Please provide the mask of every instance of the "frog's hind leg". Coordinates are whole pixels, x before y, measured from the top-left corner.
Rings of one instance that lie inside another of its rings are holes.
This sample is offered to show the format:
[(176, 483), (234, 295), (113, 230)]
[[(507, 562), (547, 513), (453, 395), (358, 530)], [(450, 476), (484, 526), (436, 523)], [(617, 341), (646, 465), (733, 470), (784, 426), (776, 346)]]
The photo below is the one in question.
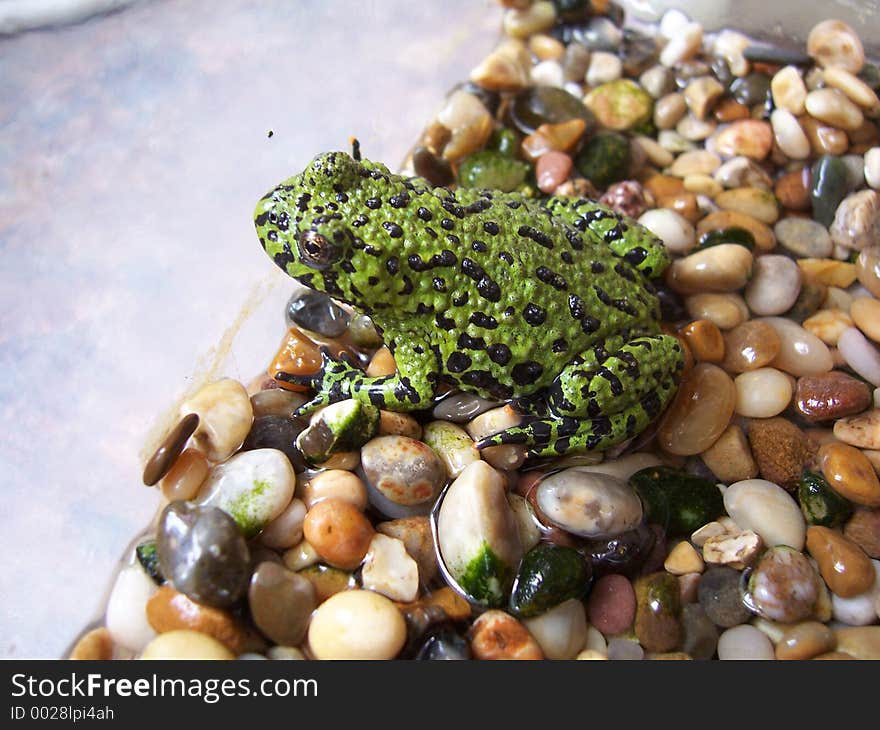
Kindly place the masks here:
[(285, 373), (275, 373), (275, 379), (311, 387), (316, 391), (315, 397), (297, 410), (296, 416), (306, 415), (321, 407), (350, 398), (384, 409), (396, 411), (407, 411), (423, 409), (431, 405), (436, 381), (436, 358), (430, 350), (415, 343), (407, 343), (407, 345), (397, 348), (395, 354), (399, 363), (405, 362), (411, 365), (406, 371), (382, 376), (369, 376), (362, 370), (354, 365), (348, 356), (344, 354), (339, 358), (334, 358), (326, 347), (321, 349), (322, 365), (318, 372), (312, 375), (293, 375)]
[(597, 360), (592, 349), (563, 370), (550, 389), (549, 406), (556, 417), (527, 419), (523, 424), (477, 442), (477, 448), (506, 443), (518, 443), (530, 446), (530, 456), (550, 456), (571, 452), (604, 450), (640, 433), (666, 406), (674, 393), (683, 361), (681, 346), (675, 338), (667, 335), (644, 335), (629, 340), (613, 353)]
[(639, 224), (633, 219), (618, 213), (609, 207), (586, 199), (582, 199), (550, 196), (543, 205), (553, 216), (562, 220), (582, 233), (607, 246), (617, 256), (621, 258), (649, 278), (656, 278), (667, 268), (671, 261), (669, 254), (661, 239)]

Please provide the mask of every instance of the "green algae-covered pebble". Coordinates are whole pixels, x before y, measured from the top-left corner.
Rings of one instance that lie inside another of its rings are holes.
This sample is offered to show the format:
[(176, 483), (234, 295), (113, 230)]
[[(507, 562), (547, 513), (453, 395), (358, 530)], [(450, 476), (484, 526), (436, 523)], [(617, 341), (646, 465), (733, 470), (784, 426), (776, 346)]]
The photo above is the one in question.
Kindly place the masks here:
[(733, 243), (741, 245), (752, 251), (755, 247), (755, 239), (751, 232), (745, 229), (737, 227), (728, 228), (706, 232), (699, 238), (697, 246), (691, 251), (694, 252), (717, 245), (728, 243)]
[(605, 128), (620, 131), (633, 129), (650, 119), (653, 113), (653, 99), (641, 86), (629, 79), (619, 79), (601, 85), (592, 90), (585, 98), (584, 103), (595, 115), (600, 124)]
[(646, 650), (654, 652), (667, 652), (676, 648), (681, 641), (682, 636), (680, 587), (676, 577), (666, 572), (661, 571), (639, 578), (634, 585), (637, 602), (636, 614), (634, 628), (639, 641)]
[(223, 463), (213, 467), (197, 498), (198, 504), (219, 508), (231, 516), (247, 538), (254, 537), (270, 522), (283, 512), (292, 499), (296, 480), (294, 469), (286, 455), (277, 449), (262, 448), (239, 453)]
[(572, 548), (545, 543), (538, 545), (527, 553), (520, 564), (514, 583), (510, 600), (510, 610), (513, 615), (526, 618), (538, 615), (571, 598), (581, 598), (587, 593), (591, 580), (591, 566), (578, 551)]
[(522, 161), (514, 159), (499, 151), (486, 149), (469, 156), (461, 164), (458, 171), (459, 183), (463, 187), (492, 189), (507, 192), (513, 191), (524, 182), (530, 170), (529, 165)]
[(308, 463), (315, 464), (324, 462), (336, 453), (356, 450), (362, 446), (377, 433), (380, 415), (377, 408), (353, 399), (348, 399), (330, 405), (317, 414), (310, 425), (297, 438), (297, 446)]
[(647, 521), (664, 526), (669, 536), (689, 534), (724, 513), (724, 505), (721, 493), (713, 482), (671, 467), (657, 466), (643, 469), (633, 475), (628, 482), (637, 490), (642, 500)]
[(562, 89), (548, 86), (530, 87), (516, 95), (510, 110), (510, 121), (524, 134), (530, 134), (543, 124), (556, 124), (578, 118), (583, 119), (586, 124), (585, 137), (595, 128), (595, 117), (580, 99)]
[(815, 472), (805, 470), (801, 476), (798, 486), (798, 499), (801, 509), (808, 524), (829, 527), (837, 527), (847, 520), (852, 513), (852, 506), (850, 502), (833, 490), (823, 476)]
[(520, 139), (516, 132), (506, 127), (500, 127), (493, 132), (488, 144), (488, 148), (495, 150), (508, 157), (516, 157), (520, 146)]
[(599, 132), (585, 144), (575, 161), (575, 165), (580, 173), (597, 187), (603, 188), (626, 177), (630, 163), (630, 145), (627, 137), (615, 132)]
[(504, 480), (500, 473), (483, 461), (476, 461), (466, 467), (459, 477), (451, 484), (443, 499), (437, 519), (437, 539), (443, 561), (450, 575), (474, 602), (497, 607), (507, 603), (517, 566), (523, 554), (515, 516), (507, 500)]

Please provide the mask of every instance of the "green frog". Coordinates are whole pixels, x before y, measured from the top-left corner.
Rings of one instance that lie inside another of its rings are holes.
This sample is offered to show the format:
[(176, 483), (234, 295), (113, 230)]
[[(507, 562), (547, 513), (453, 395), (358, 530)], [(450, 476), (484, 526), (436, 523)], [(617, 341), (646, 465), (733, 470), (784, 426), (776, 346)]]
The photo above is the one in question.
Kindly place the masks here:
[(349, 397), (392, 411), (426, 410), (443, 386), (514, 404), (524, 415), (521, 424), (479, 441), (476, 448), (509, 443), (525, 444), (532, 456), (546, 456), (606, 449), (640, 433), (664, 408), (676, 390), (684, 355), (676, 337), (660, 333), (659, 303), (651, 283), (670, 262), (662, 241), (634, 221), (590, 200), (559, 197), (537, 199), (489, 190), (436, 188), (424, 179), (391, 174), (386, 166), (337, 151), (318, 155), (303, 172), (283, 182), (257, 202), (254, 221), (263, 248), (280, 268), (303, 284), (349, 304), (372, 318), (395, 357), (397, 373), (371, 378), (346, 358), (336, 359), (325, 350), (322, 369), (312, 377), (278, 373), (276, 378), (313, 387), (317, 394), (300, 413)]

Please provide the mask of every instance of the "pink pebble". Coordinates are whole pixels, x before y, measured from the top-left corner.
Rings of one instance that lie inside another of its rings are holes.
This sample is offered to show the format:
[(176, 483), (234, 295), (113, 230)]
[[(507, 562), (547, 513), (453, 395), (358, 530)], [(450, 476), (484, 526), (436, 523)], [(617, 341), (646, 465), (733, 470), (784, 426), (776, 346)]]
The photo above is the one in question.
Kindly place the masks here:
[(597, 581), (590, 594), (587, 608), (590, 623), (605, 636), (620, 634), (631, 627), (635, 618), (636, 606), (636, 597), (631, 583), (625, 576), (614, 574), (604, 576)]
[(538, 158), (536, 165), (536, 178), (539, 189), (545, 193), (551, 193), (568, 178), (573, 165), (571, 157), (563, 152), (550, 151)]

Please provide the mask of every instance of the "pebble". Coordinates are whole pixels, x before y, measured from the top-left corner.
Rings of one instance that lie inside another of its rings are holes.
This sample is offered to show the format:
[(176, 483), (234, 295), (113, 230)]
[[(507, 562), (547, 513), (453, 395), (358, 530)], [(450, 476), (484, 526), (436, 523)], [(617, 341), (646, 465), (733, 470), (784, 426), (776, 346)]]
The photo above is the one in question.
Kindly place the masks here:
[[(811, 173), (812, 184), (810, 190), (813, 212), (813, 218), (825, 227), (830, 227), (836, 219), (836, 213), (839, 205), (846, 195), (848, 170), (846, 165), (840, 158), (830, 155), (823, 155), (814, 163)], [(837, 235), (845, 234), (843, 230)], [(841, 217), (841, 227), (844, 222)]]
[(636, 83), (629, 79), (619, 79), (601, 85), (593, 89), (584, 99), (584, 103), (604, 128), (619, 131), (628, 130), (652, 118), (654, 102), (650, 95)]
[(854, 131), (862, 125), (864, 117), (860, 108), (852, 102), (843, 94), (833, 88), (823, 88), (809, 92), (806, 97), (805, 106), (807, 111), (813, 118), (837, 128), (847, 131)]
[(851, 369), (874, 386), (880, 386), (880, 352), (856, 327), (850, 327), (841, 334), (838, 341), (838, 349), (843, 359)]
[(634, 628), (640, 644), (648, 651), (655, 652), (671, 651), (680, 644), (682, 637), (682, 627), (680, 619), (681, 610), (679, 586), (675, 577), (665, 572), (656, 572), (638, 579), (634, 586), (637, 602)]
[(681, 217), (690, 224), (698, 220), (702, 214), (698, 204), (698, 200), (696, 195), (685, 191), (674, 196), (662, 197), (655, 201), (659, 208), (671, 210)]
[(586, 75), (586, 81), (589, 86), (595, 87), (605, 83), (617, 80), (623, 75), (623, 68), (621, 60), (616, 54), (603, 51), (594, 51), (591, 56), (590, 61)]
[(176, 630), (187, 629), (211, 636), (225, 646), (231, 653), (240, 654), (245, 650), (248, 639), (245, 627), (228, 611), (199, 604), (166, 584), (146, 603), (147, 618), (154, 630), (160, 634)]
[(453, 479), (457, 478), (468, 465), (481, 459), (480, 452), (475, 448), (473, 440), (463, 428), (447, 421), (432, 421), (425, 426), (422, 439), (439, 457), (445, 467), (447, 476)]
[(595, 126), (595, 117), (584, 105), (580, 99), (562, 89), (546, 87), (533, 87), (525, 90), (515, 96), (510, 112), (512, 122), (524, 134), (531, 134), (544, 124), (558, 124), (576, 119), (584, 120), (585, 125), (583, 134), (589, 135)]
[(631, 165), (631, 154), (632, 148), (628, 139), (624, 136), (615, 132), (605, 131), (598, 133), (583, 146), (575, 161), (576, 166), (579, 172), (596, 187), (603, 188), (614, 182), (618, 181), (626, 176)]
[(746, 302), (753, 313), (762, 316), (782, 314), (790, 309), (796, 301), (801, 289), (801, 271), (793, 259), (780, 255), (765, 255), (755, 259), (752, 268), (752, 273), (744, 294)]
[(203, 453), (195, 448), (188, 448), (183, 451), (160, 482), (160, 488), (165, 499), (170, 502), (180, 500), (189, 500), (194, 498), (208, 475), (210, 467)]
[[(444, 147), (442, 153), (443, 158), (450, 162), (458, 162), (470, 154), (484, 147), (491, 134), (493, 126), (491, 115), (479, 98), (463, 89), (459, 89), (450, 94), (444, 106), (437, 115), (436, 120), (451, 132), (450, 139)], [(490, 56), (471, 73), (471, 80), (489, 90), (514, 90), (527, 84), (527, 74), (518, 63), (510, 58), (497, 53)]]
[(695, 660), (707, 660), (712, 659), (716, 652), (719, 633), (716, 627), (699, 604), (691, 603), (683, 606), (681, 618), (683, 639), (680, 647), (684, 652)]
[(678, 576), (693, 573), (701, 573), (704, 568), (704, 563), (702, 558), (699, 553), (687, 540), (678, 543), (671, 551), (664, 562), (664, 569), (671, 574)]
[(573, 467), (545, 477), (539, 484), (535, 492), (535, 501), (543, 516), (553, 524), (568, 532), (582, 537), (597, 538), (614, 536), (630, 530), (639, 524), (642, 518), (642, 506), (636, 493), (628, 484), (607, 474), (585, 472)]
[(875, 190), (880, 189), (880, 147), (872, 147), (864, 153), (864, 173), (865, 179), (868, 185)]
[(432, 414), (435, 419), (446, 421), (451, 421), (455, 423), (465, 423), (479, 415), (498, 406), (497, 402), (491, 401), (472, 394), (454, 391), (439, 402), (434, 408)]
[(700, 120), (705, 120), (725, 91), (724, 86), (711, 76), (704, 76), (692, 80), (684, 90), (684, 97), (691, 112)]
[(436, 556), (428, 516), (418, 516), (377, 523), (376, 528), (377, 532), (401, 540), (407, 552), (415, 561), (418, 567), (419, 580), (426, 584), (432, 580), (438, 571)]
[(302, 541), (302, 525), (308, 507), (302, 500), (293, 498), (285, 510), (267, 525), (260, 535), (260, 542), (264, 545), (273, 549), (282, 550), (292, 547)]
[[(379, 436), (366, 443), (361, 450), (361, 467), (372, 498), (375, 492), (393, 504), (411, 507), (417, 505), (428, 505), (438, 494), (446, 479), (446, 469), (437, 455), (427, 444), (405, 436)], [(381, 510), (391, 517), (405, 516)], [(377, 502), (376, 506), (382, 509)]]
[(695, 144), (684, 137), (675, 130), (661, 130), (657, 136), (657, 141), (660, 146), (669, 152), (676, 154), (694, 150), (697, 148)]
[(422, 645), (415, 657), (418, 660), (468, 660), (472, 658), (470, 647), (467, 642), (450, 628), (443, 627), (437, 631), (431, 633)]
[[(798, 413), (809, 422), (815, 423), (839, 419), (864, 411), (871, 404), (871, 391), (865, 383), (839, 371), (832, 371), (825, 374), (813, 376), (805, 376), (798, 379), (795, 394), (795, 403)], [(853, 443), (855, 433), (860, 432), (857, 419), (850, 419), (856, 422), (850, 428), (850, 420), (841, 420), (835, 423), (835, 436), (846, 443), (866, 448), (864, 443)]]
[(755, 370), (738, 375), (734, 381), (737, 391), (736, 413), (742, 416), (750, 418), (769, 418), (782, 412), (790, 403), (793, 388), (788, 376), (776, 369), (767, 367)]
[(768, 76), (759, 72), (755, 72), (736, 79), (730, 85), (730, 93), (736, 101), (748, 107), (765, 106), (768, 102), (770, 95), (770, 80)]
[(803, 431), (785, 417), (750, 420), (748, 435), (752, 451), (759, 467), (759, 473), (763, 478), (791, 491), (795, 489), (804, 464), (811, 455), (811, 447)]
[(787, 545), (799, 551), (804, 547), (806, 527), (803, 515), (796, 501), (780, 486), (764, 479), (748, 479), (730, 485), (724, 494), (724, 504), (727, 512), (737, 525), (744, 529), (748, 529), (757, 533), (767, 546)]
[(771, 81), (771, 91), (776, 108), (788, 111), (791, 115), (799, 116), (804, 113), (807, 93), (800, 71), (794, 66), (785, 66), (774, 75)]
[(866, 335), (875, 342), (880, 342), (880, 300), (869, 297), (860, 297), (854, 300), (850, 308), (850, 314), (856, 326)]
[(550, 60), (560, 60), (564, 55), (566, 50), (566, 46), (556, 39), (549, 35), (539, 33), (531, 36), (528, 40), (528, 46), (530, 51), (538, 58), (543, 61)]
[(659, 59), (661, 64), (668, 68), (672, 68), (695, 55), (701, 47), (703, 36), (703, 28), (699, 23), (689, 22), (670, 39), (661, 52)]
[(616, 661), (621, 660), (639, 661), (645, 658), (644, 650), (637, 641), (627, 638), (619, 637), (615, 637), (608, 642), (607, 659)]
[[(847, 444), (864, 449), (880, 450), (880, 409), (875, 407), (871, 410), (867, 410), (859, 415), (840, 419), (834, 425), (834, 436)], [(859, 394), (865, 396), (865, 404), (862, 409), (853, 407), (852, 412), (858, 412), (871, 405), (870, 392), (863, 382), (854, 380), (862, 389)]]
[(737, 294), (725, 294), (705, 293), (688, 296), (685, 302), (688, 314), (694, 319), (702, 319), (710, 321), (723, 330), (729, 330), (741, 324), (749, 315), (747, 306), (741, 296)]
[(367, 492), (365, 484), (358, 476), (348, 471), (337, 469), (328, 469), (320, 472), (306, 482), (301, 491), (302, 499), (308, 509), (328, 499), (340, 499), (350, 503), (360, 510), (364, 510), (367, 505)]
[(304, 330), (310, 331), (329, 338), (337, 338), (346, 331), (351, 318), (349, 314), (335, 303), (328, 295), (321, 292), (308, 289), (297, 291), (290, 299), (286, 309), (286, 315), (288, 326), (297, 326)]
[(167, 632), (155, 637), (143, 650), (139, 659), (146, 660), (231, 660), (236, 656), (220, 642), (204, 633), (187, 629), (181, 629)]
[(389, 599), (375, 592), (357, 589), (337, 593), (319, 605), (313, 614), (308, 630), (308, 643), (312, 653), (318, 660), (345, 659), (389, 660), (394, 658), (403, 647), (406, 639), (406, 625), (402, 614)]
[[(824, 286), (842, 288), (851, 285), (856, 277), (856, 270), (854, 265), (847, 262), (830, 259), (798, 259), (797, 263), (802, 270), (805, 280)], [(852, 300), (851, 295), (847, 300), (847, 310)]]
[(687, 103), (683, 94), (679, 92), (674, 92), (665, 95), (658, 99), (654, 107), (653, 116), (654, 125), (660, 130), (666, 130), (673, 129), (683, 117), (687, 111)]
[(783, 109), (775, 109), (771, 115), (771, 122), (774, 138), (779, 148), (790, 160), (805, 160), (810, 154), (811, 150), (810, 142), (799, 123), (794, 115)]
[(817, 574), (808, 559), (797, 550), (785, 545), (777, 545), (768, 549), (761, 557), (750, 576), (745, 600), (750, 609), (763, 618), (788, 623), (804, 620), (813, 615), (819, 598), (819, 582)]
[(621, 634), (630, 628), (634, 622), (636, 610), (636, 596), (631, 582), (624, 575), (610, 574), (602, 577), (596, 582), (590, 593), (587, 608), (590, 624), (607, 636)]
[(157, 551), (162, 572), (175, 588), (197, 602), (221, 608), (232, 605), (244, 594), (250, 574), (250, 553), (240, 528), (228, 513), (217, 507), (198, 505), (188, 502), (175, 502), (168, 505), (159, 517), (157, 535)]
[(710, 469), (717, 479), (725, 483), (730, 483), (756, 477), (759, 471), (742, 429), (737, 424), (730, 424), (710, 448), (700, 454), (701, 458), (706, 466)]
[(725, 345), (725, 357), (722, 363), (722, 367), (729, 372), (740, 373), (759, 369), (771, 363), (777, 356), (781, 347), (781, 340), (775, 329), (769, 324), (762, 321), (752, 320), (738, 325), (724, 335)]
[(822, 68), (833, 67), (839, 67), (852, 73), (856, 74), (862, 69), (865, 59), (863, 47), (858, 35), (849, 25), (839, 20), (826, 20), (819, 23), (811, 30), (807, 39), (807, 52)]
[(718, 637), (717, 651), (719, 660), (770, 660), (775, 659), (775, 652), (772, 644), (765, 634), (753, 626), (749, 625), (739, 625), (726, 630)]
[(182, 404), (179, 410), (181, 419), (192, 412), (199, 417), (198, 426), (192, 436), (193, 441), (205, 454), (210, 461), (218, 462), (228, 458), (242, 443), (250, 430), (253, 420), (253, 410), (249, 396), (244, 386), (237, 381), (230, 379), (223, 379), (204, 386)]
[(564, 54), (562, 58), (562, 62), (565, 79), (569, 82), (583, 82), (587, 70), (589, 66), (590, 52), (585, 46), (578, 42), (572, 42), (566, 44)]
[(120, 571), (113, 585), (107, 603), (104, 622), (114, 644), (135, 653), (140, 652), (157, 634), (146, 617), (145, 606), (158, 590), (156, 585), (138, 563), (125, 567)]
[(862, 190), (848, 196), (842, 200), (835, 213), (833, 221), (830, 227), (830, 233), (833, 242), (848, 249), (860, 250), (873, 244), (880, 235), (880, 193), (873, 190)]
[(835, 594), (831, 595), (832, 611), (832, 617), (837, 621), (850, 626), (865, 626), (875, 623), (878, 618), (877, 605), (880, 600), (880, 561), (872, 560), (871, 564), (874, 580), (867, 590), (857, 595), (847, 598)]
[(845, 131), (823, 123), (809, 116), (803, 116), (798, 120), (809, 140), (813, 154), (817, 156), (825, 155), (836, 156), (844, 154), (849, 149), (849, 139)]
[(505, 497), (504, 481), (500, 473), (481, 460), (469, 465), (449, 487), (442, 501), (437, 520), (437, 542), (448, 572), (467, 594), (475, 600), (491, 605), (499, 605), (506, 600), (518, 564), (524, 552), (519, 540), (516, 518)]
[(317, 604), (316, 593), (312, 583), (307, 579), (273, 562), (263, 562), (257, 568), (252, 577), (248, 593), (248, 602), (251, 616), (258, 629), (269, 639), (279, 645), (298, 646), (305, 637), (311, 615)]
[(752, 616), (747, 607), (743, 604), (741, 589), (741, 573), (729, 567), (719, 566), (708, 568), (703, 574), (698, 587), (698, 602), (708, 618), (717, 626), (728, 628), (745, 623)]
[(90, 630), (80, 637), (71, 651), (68, 659), (83, 661), (104, 661), (113, 659), (114, 649), (112, 636), (105, 626)]
[(716, 171), (721, 163), (720, 158), (712, 152), (705, 150), (694, 150), (680, 155), (669, 169), (669, 174), (682, 178), (693, 175), (709, 175)]
[(565, 601), (537, 617), (524, 619), (523, 624), (539, 645), (546, 659), (557, 660), (573, 660), (586, 644), (588, 627), (583, 602), (573, 598)]
[(860, 450), (850, 445), (838, 442), (830, 442), (820, 448), (817, 457), (823, 474), (831, 487), (843, 497), (859, 505), (867, 507), (880, 507), (880, 481), (869, 460)]
[(754, 563), (764, 546), (760, 536), (750, 530), (743, 530), (733, 533), (727, 533), (710, 537), (704, 542), (702, 550), (705, 563), (719, 565), (727, 565), (738, 570), (742, 570)]
[(867, 555), (874, 559), (880, 558), (880, 509), (857, 509), (844, 527), (844, 535), (864, 550)]
[[(715, 172), (714, 177), (724, 188), (756, 187), (770, 190), (774, 183), (765, 170), (755, 161), (743, 156), (737, 156), (724, 162)], [(759, 226), (764, 225), (750, 219)]]
[(383, 436), (392, 435), (398, 435), (405, 436), (418, 440), (422, 434), (422, 429), (420, 424), (415, 418), (408, 414), (399, 412), (379, 410), (379, 419), (378, 434)]
[(676, 259), (668, 269), (667, 282), (672, 288), (681, 293), (716, 292), (730, 292), (739, 290), (745, 286), (751, 273), (754, 257), (746, 247), (736, 244), (720, 244), (690, 254), (684, 258)]
[(143, 483), (147, 486), (153, 486), (166, 476), (182, 453), (188, 441), (199, 425), (199, 415), (191, 413), (183, 417), (177, 425), (168, 433), (145, 466), (143, 474)]
[(823, 76), (824, 83), (838, 90), (859, 106), (866, 109), (875, 111), (880, 104), (880, 100), (874, 90), (861, 79), (840, 67), (829, 67), (824, 71)]
[(599, 200), (600, 203), (623, 215), (636, 219), (640, 217), (648, 207), (641, 184), (635, 181), (628, 180), (611, 184)]
[(873, 245), (864, 248), (859, 254), (856, 265), (856, 274), (859, 281), (862, 285), (876, 297), (880, 297), (880, 245)]
[(663, 148), (656, 140), (642, 135), (638, 135), (633, 138), (651, 163), (661, 168), (672, 164), (674, 158), (672, 153)]
[(757, 321), (769, 324), (776, 332), (780, 341), (779, 352), (772, 362), (773, 366), (795, 376), (816, 375), (830, 371), (834, 363), (828, 347), (818, 338), (793, 321), (778, 317), (764, 317)]
[(512, 492), (507, 494), (507, 499), (516, 519), (520, 543), (526, 552), (530, 550), (540, 542), (542, 536), (542, 532), (536, 522), (532, 508), (526, 499), (518, 494)]
[(674, 211), (662, 208), (647, 211), (638, 219), (639, 223), (647, 228), (662, 240), (667, 249), (676, 254), (686, 254), (696, 243), (695, 231), (693, 226), (683, 217)]
[(722, 209), (740, 212), (766, 224), (771, 225), (779, 219), (779, 211), (777, 201), (771, 192), (757, 188), (742, 187), (724, 191), (715, 198), (715, 203)]
[[(432, 152), (427, 146), (419, 145), (412, 153), (412, 163), (415, 174), (426, 179), (434, 186), (446, 186), (455, 182), (455, 174), (449, 161)], [(371, 349), (381, 344), (381, 339), (376, 331), (371, 319), (365, 315), (357, 315), (350, 321), (348, 330), (355, 345), (366, 347)]]
[(402, 540), (378, 533), (373, 535), (363, 562), (361, 577), (363, 587), (378, 592), (395, 601), (414, 601), (418, 595), (419, 583), (419, 574), (417, 562), (408, 554)]
[(503, 20), (503, 27), (506, 34), (514, 38), (525, 39), (534, 34), (549, 30), (555, 24), (557, 14), (555, 4), (548, 1), (541, 0), (533, 3), (524, 8), (511, 8), (504, 13)]
[(686, 455), (698, 454), (709, 448), (727, 427), (736, 405), (736, 388), (732, 380), (721, 368), (709, 363), (699, 363), (684, 379), (673, 402), (660, 424), (657, 436), (661, 447), (671, 454)]
[(589, 541), (583, 548), (592, 564), (594, 576), (600, 577), (612, 573), (618, 573), (631, 577), (652, 557), (661, 543), (663, 535), (644, 524), (633, 530), (614, 537)]
[(571, 157), (563, 152), (551, 151), (539, 156), (535, 168), (536, 181), (540, 190), (545, 193), (551, 193), (569, 177), (573, 164)]
[(525, 626), (515, 618), (500, 610), (488, 610), (480, 616), (471, 627), (469, 634), (471, 649), (475, 658), (479, 660), (539, 660), (545, 658), (541, 647)]
[(327, 565), (319, 564), (314, 564), (298, 571), (298, 574), (310, 581), (315, 589), (318, 604), (322, 603), (332, 596), (344, 591), (348, 591), (359, 587), (358, 582), (353, 574)]
[(562, 87), (565, 82), (563, 69), (560, 63), (554, 60), (545, 60), (533, 66), (530, 72), (530, 79), (533, 84), (557, 87)]
[(773, 131), (768, 123), (762, 120), (744, 119), (732, 123), (722, 129), (715, 135), (714, 144), (716, 151), (721, 155), (727, 157), (743, 156), (756, 160), (763, 160), (769, 154), (773, 141)]
[(835, 648), (836, 642), (833, 632), (825, 625), (816, 621), (807, 621), (797, 624), (787, 629), (775, 647), (775, 655), (777, 660), (807, 660), (831, 651)]
[(325, 562), (335, 567), (346, 569), (356, 568), (364, 559), (374, 534), (372, 525), (357, 507), (341, 499), (335, 498), (321, 501), (308, 510), (303, 523), (303, 533), (305, 538)]
[[(805, 212), (811, 210), (811, 203), (809, 191), (809, 167), (805, 166), (799, 169), (795, 169), (781, 175), (777, 179), (774, 186), (774, 192), (783, 208), (790, 211)], [(793, 217), (782, 220), (800, 220)], [(827, 235), (827, 229), (821, 228)]]
[(810, 219), (789, 217), (779, 220), (774, 227), (774, 232), (780, 245), (798, 257), (811, 258), (826, 258), (831, 255), (833, 248), (832, 241), (827, 229), (819, 223)]
[(296, 446), (296, 439), (305, 427), (302, 421), (281, 415), (268, 415), (255, 418), (247, 437), (241, 447), (241, 451), (249, 451), (261, 449), (275, 449), (282, 452), (288, 459), (295, 472), (302, 472), (305, 467), (303, 455)]
[(675, 130), (683, 138), (691, 142), (699, 142), (707, 139), (714, 133), (717, 128), (717, 124), (713, 119), (701, 120), (694, 115), (688, 112), (677, 124)]
[(870, 559), (861, 548), (836, 530), (821, 526), (812, 526), (807, 529), (806, 540), (806, 547), (811, 556), (816, 559), (820, 573), (831, 591), (836, 595), (846, 598), (857, 596), (869, 590), (875, 582), (875, 573)]
[(724, 338), (719, 328), (713, 322), (703, 319), (697, 319), (685, 326), (680, 332), (697, 361), (719, 363), (724, 359), (725, 349)]
[(736, 211), (727, 210), (713, 212), (700, 221), (697, 227), (698, 238), (710, 231), (726, 230), (732, 228), (740, 228), (749, 232), (754, 239), (756, 248), (762, 251), (770, 251), (775, 246), (776, 240), (772, 229), (749, 215)]
[[(290, 328), (285, 335), (280, 346), (266, 372), (279, 387), (291, 391), (304, 392), (309, 389), (305, 386), (289, 382), (278, 376), (283, 373), (289, 375), (311, 375), (317, 373), (321, 365), (322, 360), (318, 346), (296, 328)], [(231, 453), (238, 444), (230, 449)], [(247, 422), (247, 431), (251, 423)], [(242, 439), (246, 436), (246, 430)]]
[(864, 627), (845, 627), (835, 629), (835, 636), (837, 640), (837, 650), (848, 654), (857, 659), (868, 660), (880, 660), (880, 626), (866, 626)]

